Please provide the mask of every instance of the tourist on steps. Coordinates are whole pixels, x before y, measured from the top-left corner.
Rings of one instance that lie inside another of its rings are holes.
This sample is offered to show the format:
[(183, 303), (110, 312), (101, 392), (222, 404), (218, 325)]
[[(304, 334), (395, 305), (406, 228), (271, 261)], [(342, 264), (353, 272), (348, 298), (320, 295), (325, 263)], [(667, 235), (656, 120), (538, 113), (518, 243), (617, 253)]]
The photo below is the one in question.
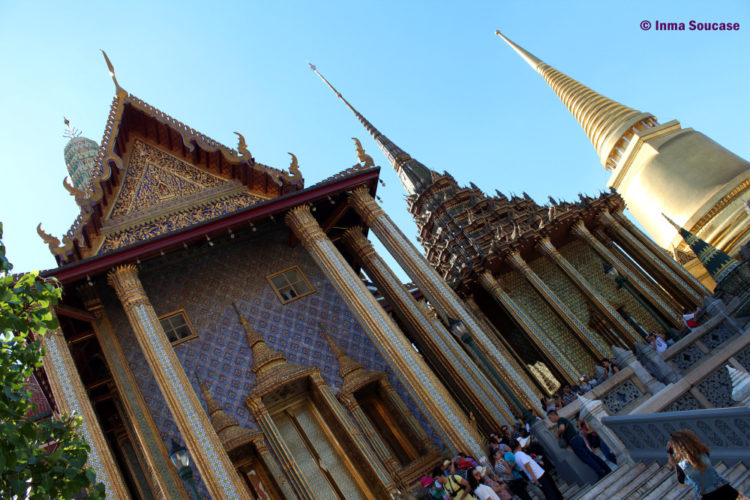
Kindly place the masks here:
[(524, 452), (521, 444), (517, 441), (512, 441), (510, 445), (513, 450), (516, 464), (526, 475), (531, 483), (535, 485), (542, 490), (546, 500), (562, 500), (563, 497), (552, 478), (534, 459)]
[(506, 483), (514, 495), (518, 497), (522, 500), (531, 500), (531, 498), (526, 490), (526, 481), (522, 476), (520, 470), (515, 465), (515, 463), (511, 464), (509, 460), (515, 462), (515, 457), (509, 446), (503, 444), (493, 449), (490, 455), (490, 461), (492, 465), (492, 469), (498, 480)]
[(456, 474), (445, 475), (440, 467), (437, 467), (433, 472), (433, 478), (440, 484), (443, 489), (443, 492), (451, 499), (461, 500), (473, 498), (470, 490), (468, 481), (460, 475)]
[(585, 420), (579, 418), (578, 425), (580, 432), (583, 436), (587, 444), (591, 450), (599, 448), (606, 458), (607, 460), (616, 465), (617, 463), (617, 458), (611, 451), (607, 445), (589, 425)]
[(704, 500), (727, 500), (744, 499), (745, 497), (734, 488), (713, 468), (709, 455), (709, 449), (698, 437), (695, 433), (687, 429), (682, 429), (672, 433), (666, 447), (669, 457), (669, 463), (676, 467), (679, 483), (686, 483), (694, 488), (697, 498)]
[(584, 439), (577, 431), (572, 423), (568, 420), (559, 416), (555, 410), (548, 412), (548, 417), (552, 423), (556, 425), (558, 438), (563, 438), (569, 447), (570, 446), (578, 458), (592, 469), (600, 479), (607, 475), (611, 470), (606, 463), (589, 449)]

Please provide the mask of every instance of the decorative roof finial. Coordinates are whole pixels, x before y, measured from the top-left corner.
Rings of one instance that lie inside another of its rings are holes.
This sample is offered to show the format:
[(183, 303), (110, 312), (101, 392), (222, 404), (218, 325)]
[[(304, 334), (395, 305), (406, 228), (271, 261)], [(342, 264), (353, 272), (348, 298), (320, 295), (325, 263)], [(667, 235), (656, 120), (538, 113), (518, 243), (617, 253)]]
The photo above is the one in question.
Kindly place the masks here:
[(117, 80), (115, 75), (115, 71), (113, 66), (105, 51), (100, 49), (105, 59), (106, 63), (108, 67), (109, 73), (116, 87), (118, 94), (125, 91), (120, 86)]
[(63, 133), (64, 137), (72, 139), (81, 135), (80, 131), (75, 129), (70, 125), (70, 121), (65, 117), (64, 118), (64, 124), (65, 124), (67, 128), (67, 130), (64, 134)]

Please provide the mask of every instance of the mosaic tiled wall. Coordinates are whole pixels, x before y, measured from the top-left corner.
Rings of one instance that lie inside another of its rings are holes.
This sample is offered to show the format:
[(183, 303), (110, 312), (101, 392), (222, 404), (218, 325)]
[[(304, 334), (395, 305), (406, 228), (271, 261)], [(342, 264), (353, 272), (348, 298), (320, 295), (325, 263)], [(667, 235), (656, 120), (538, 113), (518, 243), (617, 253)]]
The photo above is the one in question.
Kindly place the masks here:
[[(327, 343), (318, 333), (318, 322), (328, 325), (331, 335), (350, 356), (368, 369), (385, 372), (394, 387), (429, 435), (440, 445), (440, 440), (403, 385), (395, 376), (378, 351), (320, 270), (301, 245), (289, 248), (288, 229), (282, 227), (246, 242), (224, 246), (219, 244), (208, 254), (198, 255), (141, 272), (141, 280), (158, 316), (184, 308), (197, 331), (198, 337), (175, 346), (175, 351), (196, 391), (200, 395), (194, 373), (207, 383), (215, 398), (242, 427), (257, 429), (256, 424), (242, 401), (254, 384), (249, 350), (244, 339), (244, 333), (232, 306), (234, 300), (251, 325), (264, 336), (270, 346), (286, 354), (288, 361), (304, 366), (318, 366), (328, 384), (336, 390), (341, 386), (337, 363)], [(179, 433), (127, 321), (113, 293), (106, 291), (107, 310), (127, 358), (165, 443), (169, 443), (173, 437), (179, 440)], [(264, 276), (294, 265), (298, 265), (315, 289), (314, 293), (282, 306)]]
[(592, 373), (595, 361), (574, 334), (520, 273), (513, 271), (502, 275), (502, 280), (506, 285), (511, 297), (532, 316), (540, 327), (561, 349), (567, 353), (572, 361), (586, 371)]
[[(590, 328), (591, 317), (588, 300), (585, 296), (578, 288), (550, 258), (542, 257), (530, 262), (530, 266), (556, 295), (561, 299), (572, 312), (582, 323)], [(599, 334), (592, 329), (593, 337), (600, 347), (611, 354), (611, 348), (603, 339)]]
[(596, 252), (583, 242), (575, 240), (570, 242), (561, 248), (560, 252), (615, 309), (623, 306), (626, 312), (632, 316), (648, 331), (659, 331), (659, 327), (652, 317), (647, 313), (626, 290), (617, 290), (615, 283), (606, 277), (603, 272), (603, 261)]

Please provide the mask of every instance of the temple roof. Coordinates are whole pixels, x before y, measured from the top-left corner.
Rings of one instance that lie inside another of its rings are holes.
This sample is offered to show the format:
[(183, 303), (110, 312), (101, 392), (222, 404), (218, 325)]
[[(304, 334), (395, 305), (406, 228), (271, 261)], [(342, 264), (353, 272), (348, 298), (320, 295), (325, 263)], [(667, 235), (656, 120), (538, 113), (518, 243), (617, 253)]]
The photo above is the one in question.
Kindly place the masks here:
[[(228, 203), (228, 192), (216, 193), (214, 202), (224, 202), (224, 208), (215, 212), (214, 216), (222, 215), (245, 204), (273, 198), (303, 189), (303, 179), (293, 154), (289, 171), (277, 169), (257, 162), (250, 152), (243, 136), (236, 132), (238, 139), (238, 149), (232, 149), (180, 122), (124, 90), (117, 82), (111, 63), (107, 60), (116, 89), (103, 137), (91, 170), (89, 185), (63, 183), (65, 187), (75, 199), (80, 209), (80, 213), (67, 233), (60, 239), (46, 233), (38, 226), (39, 233), (60, 265), (93, 256), (103, 248), (107, 224), (121, 214), (114, 209), (128, 179), (133, 150), (140, 144), (169, 156), (176, 169), (192, 168), (193, 178), (203, 173), (204, 184), (194, 183), (189, 193), (183, 193), (183, 188), (189, 184), (181, 181), (186, 176), (172, 175), (158, 186), (151, 185), (146, 191), (153, 191), (157, 186), (167, 200), (153, 200), (151, 209), (171, 199), (172, 205), (157, 213), (152, 212), (150, 221), (141, 220), (145, 212), (140, 206), (138, 224), (154, 223), (161, 216), (162, 226), (172, 228), (171, 221), (180, 215), (184, 227), (206, 220), (205, 207), (208, 201), (194, 194), (204, 189), (226, 184), (227, 191), (235, 187), (234, 202)], [(158, 231), (141, 231), (133, 236), (136, 241), (163, 234)], [(189, 207), (176, 202), (183, 198), (192, 194), (196, 203)], [(239, 191), (251, 197), (238, 203)], [(139, 204), (141, 199), (130, 199), (131, 203)], [(193, 208), (193, 215), (185, 215), (189, 208)], [(194, 216), (202, 207), (201, 216)], [(91, 149), (91, 141), (84, 143)]]
[(582, 218), (592, 224), (598, 211), (606, 209), (621, 209), (625, 204), (617, 193), (602, 193), (597, 197), (589, 197), (581, 194), (576, 202), (559, 201), (550, 197), (548, 204), (539, 204), (527, 194), (507, 196), (497, 190), (495, 196), (487, 195), (472, 183), (469, 188), (460, 186), (450, 174), (445, 173), (418, 195), (408, 198), (409, 207), (419, 229), (418, 238), (425, 250), (426, 259), (453, 288), (469, 287), (479, 273), (487, 269), (496, 274), (503, 265), (503, 255), (516, 251), (527, 255), (534, 254), (536, 242), (544, 236), (559, 240), (566, 238), (567, 230), (574, 222)]

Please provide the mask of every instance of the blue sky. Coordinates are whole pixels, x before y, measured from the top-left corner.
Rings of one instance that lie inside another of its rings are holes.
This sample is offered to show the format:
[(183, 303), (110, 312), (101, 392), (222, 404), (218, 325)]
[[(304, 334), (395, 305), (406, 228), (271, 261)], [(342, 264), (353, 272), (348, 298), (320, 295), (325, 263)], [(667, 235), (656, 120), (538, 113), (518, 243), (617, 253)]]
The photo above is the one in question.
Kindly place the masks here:
[[(662, 122), (675, 119), (702, 132), (744, 158), (750, 158), (747, 118), (750, 114), (748, 53), (750, 48), (750, 3), (739, 0), (714, 2), (678, 1), (616, 3), (596, 1), (490, 2), (137, 2), (0, 2), (0, 142), (2, 177), (0, 212), (8, 254), (17, 272), (54, 267), (54, 261), (35, 230), (37, 223), (58, 237), (67, 231), (77, 214), (75, 203), (61, 185), (66, 173), (63, 157), (63, 115), (87, 137), (100, 141), (114, 90), (99, 49), (107, 50), (123, 88), (181, 121), (227, 145), (236, 146), (235, 130), (243, 133), (254, 156), (261, 162), (285, 169), (290, 151), (297, 155), (308, 186), (357, 162), (351, 137), (357, 136), (382, 169), (387, 186), (379, 190), (384, 206), (411, 237), (416, 232), (396, 176), (358, 122), (305, 65), (310, 60), (384, 134), (432, 169), (449, 171), (464, 185), (472, 181), (487, 192), (526, 193), (542, 203), (549, 196), (574, 200), (579, 192), (598, 194), (608, 178), (585, 134), (541, 78), (493, 33), (496, 28), (552, 66), (605, 95), (634, 108), (654, 113)], [(641, 20), (687, 22), (691, 20), (740, 22), (739, 32), (672, 32), (642, 31)]]

